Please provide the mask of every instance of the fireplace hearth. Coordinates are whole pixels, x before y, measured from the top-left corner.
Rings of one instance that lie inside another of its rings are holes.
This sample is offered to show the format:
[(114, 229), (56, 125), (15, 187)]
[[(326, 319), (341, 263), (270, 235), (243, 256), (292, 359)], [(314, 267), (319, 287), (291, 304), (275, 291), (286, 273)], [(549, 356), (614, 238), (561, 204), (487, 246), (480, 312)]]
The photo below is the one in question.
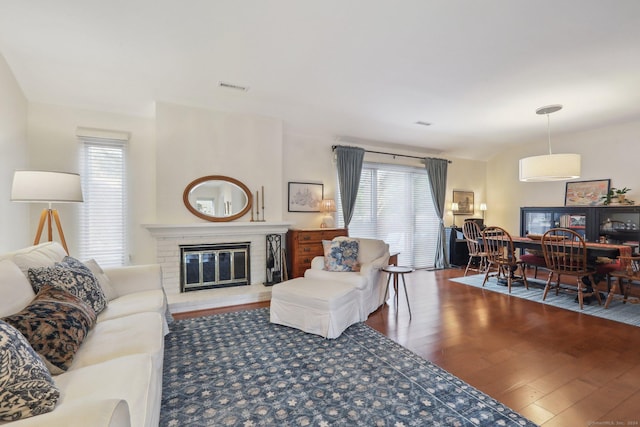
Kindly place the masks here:
[(250, 285), (250, 241), (240, 243), (230, 243), (187, 245), (180, 245), (181, 262), (180, 275), (180, 288), (181, 292), (224, 287)]

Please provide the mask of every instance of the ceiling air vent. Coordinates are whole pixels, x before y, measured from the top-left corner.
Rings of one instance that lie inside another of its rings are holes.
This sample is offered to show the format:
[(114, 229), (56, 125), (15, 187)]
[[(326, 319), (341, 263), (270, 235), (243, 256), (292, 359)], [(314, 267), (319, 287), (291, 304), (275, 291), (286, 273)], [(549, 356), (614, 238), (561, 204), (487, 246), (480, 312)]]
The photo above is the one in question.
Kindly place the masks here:
[(222, 81), (219, 81), (218, 84), (219, 87), (247, 92), (250, 88), (247, 86), (243, 86), (235, 84)]
[(431, 123), (430, 122), (422, 121), (416, 121), (415, 124), (425, 126), (431, 126)]

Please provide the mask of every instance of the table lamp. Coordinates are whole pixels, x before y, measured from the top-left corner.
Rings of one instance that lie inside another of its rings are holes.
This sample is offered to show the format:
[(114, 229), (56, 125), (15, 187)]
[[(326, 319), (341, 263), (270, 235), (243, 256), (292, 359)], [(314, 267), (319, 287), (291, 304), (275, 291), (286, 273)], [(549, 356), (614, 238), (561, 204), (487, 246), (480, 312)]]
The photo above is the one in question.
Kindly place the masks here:
[(482, 213), (482, 218), (484, 223), (485, 215), (485, 211), (487, 210), (487, 206), (486, 203), (481, 203), (479, 207), (479, 208)]
[(43, 209), (34, 241), (34, 245), (39, 243), (46, 221), (48, 233), (48, 241), (52, 241), (52, 222), (55, 221), (57, 229), (63, 248), (69, 253), (59, 216), (58, 211), (52, 208), (52, 203), (83, 202), (80, 175), (72, 173), (47, 171), (15, 171), (13, 180), (11, 196), (11, 201), (38, 203), (48, 203), (48, 208)]
[(336, 212), (336, 205), (334, 199), (323, 199), (321, 203), (320, 211), (326, 213), (322, 220), (321, 228), (335, 228), (335, 221), (333, 216), (333, 212)]
[(456, 201), (451, 204), (451, 208), (453, 216), (453, 226), (455, 229), (455, 219), (456, 213), (459, 209), (459, 205)]

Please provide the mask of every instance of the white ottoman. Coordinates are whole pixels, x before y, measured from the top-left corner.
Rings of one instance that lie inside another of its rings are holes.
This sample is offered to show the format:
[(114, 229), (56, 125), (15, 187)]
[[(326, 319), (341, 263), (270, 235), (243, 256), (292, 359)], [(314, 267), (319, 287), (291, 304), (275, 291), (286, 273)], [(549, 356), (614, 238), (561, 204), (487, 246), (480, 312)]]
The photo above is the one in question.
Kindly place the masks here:
[(316, 334), (326, 338), (337, 338), (349, 326), (360, 321), (359, 317), (357, 289), (347, 283), (303, 278), (296, 278), (273, 286), (272, 291), (270, 310), (270, 322), (296, 328), (308, 333)]

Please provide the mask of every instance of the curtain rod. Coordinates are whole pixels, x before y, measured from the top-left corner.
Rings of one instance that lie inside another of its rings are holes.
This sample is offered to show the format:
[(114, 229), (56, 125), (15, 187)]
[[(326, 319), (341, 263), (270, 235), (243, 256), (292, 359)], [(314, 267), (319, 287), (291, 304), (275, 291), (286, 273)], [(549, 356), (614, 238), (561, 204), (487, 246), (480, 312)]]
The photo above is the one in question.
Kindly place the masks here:
[[(417, 159), (423, 160), (426, 158), (441, 160), (445, 160), (450, 164), (453, 162), (450, 160), (437, 158), (429, 157), (423, 157), (408, 155), (400, 154), (385, 152), (369, 150), (363, 150), (368, 153), (370, 153), (388, 155), (395, 157), (401, 157)], [(332, 151), (336, 151), (337, 145), (333, 145), (332, 147)]]

